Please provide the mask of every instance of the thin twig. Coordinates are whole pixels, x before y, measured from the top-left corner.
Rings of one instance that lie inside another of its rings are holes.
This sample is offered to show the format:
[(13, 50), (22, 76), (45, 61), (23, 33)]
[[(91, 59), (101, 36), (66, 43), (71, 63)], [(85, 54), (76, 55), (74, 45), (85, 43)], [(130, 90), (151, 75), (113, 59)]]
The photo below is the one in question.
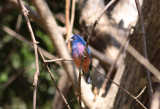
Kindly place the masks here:
[(83, 55), (80, 67), (81, 68), (83, 64), (84, 59), (86, 54), (87, 48), (89, 44), (91, 38), (92, 32), (93, 34), (94, 29), (102, 16), (105, 12), (115, 1), (116, 0), (113, 0), (109, 2), (101, 12), (100, 14), (96, 19), (94, 23), (95, 24), (93, 24), (88, 36), (86, 43), (85, 48), (83, 52)]
[(44, 62), (47, 69), (51, 77), (56, 88), (62, 99), (66, 105), (67, 105), (68, 109), (71, 109), (67, 101), (64, 96), (61, 92), (57, 85), (53, 75), (52, 74), (48, 66), (48, 65), (45, 60), (40, 50), (38, 48), (38, 51), (40, 55), (40, 57), (41, 57), (43, 62)]
[[(32, 44), (32, 42), (28, 40), (23, 36), (14, 31), (8, 27), (3, 25), (0, 25), (1, 29), (5, 32), (9, 34), (15, 38), (28, 45), (31, 47), (33, 47)], [(57, 59), (57, 57), (48, 52), (42, 48), (38, 46), (38, 47), (46, 58), (51, 59)], [(58, 64), (60, 65), (59, 62)]]
[[(118, 53), (118, 54), (115, 59), (109, 70), (107, 74), (107, 77), (111, 78), (110, 77), (113, 71), (120, 56), (120, 55), (122, 52), (127, 42), (130, 35), (128, 35), (125, 40), (124, 44), (120, 46), (122, 47), (120, 49)], [(104, 94), (106, 88), (107, 82), (108, 84), (108, 79), (106, 78), (101, 87), (99, 93), (98, 97), (93, 108), (94, 109), (95, 109), (97, 104), (98, 104), (98, 102), (103, 94)]]
[(138, 102), (136, 103), (138, 103), (145, 109), (147, 109), (138, 99), (131, 94), (129, 93), (131, 92), (129, 92), (121, 86), (115, 82), (111, 79), (106, 76), (105, 74), (101, 73), (98, 69), (93, 66), (94, 70), (99, 73), (105, 77), (110, 81), (113, 83), (126, 93), (130, 96), (135, 100)]
[(83, 53), (85, 56), (86, 52), (86, 51), (90, 41), (92, 33), (93, 33), (94, 29), (98, 23), (100, 19), (105, 12), (116, 0), (111, 0), (105, 7), (101, 12), (100, 14), (96, 19), (94, 23), (95, 24), (93, 24), (88, 36), (85, 48), (85, 52)]
[(51, 63), (59, 61), (73, 61), (73, 59), (68, 59), (58, 58), (60, 59), (48, 60), (44, 60), (45, 63)]
[(75, 0), (72, 0), (72, 9), (71, 16), (71, 20), (69, 28), (69, 33), (67, 34), (66, 43), (68, 42), (69, 45), (68, 39), (69, 40), (70, 39), (73, 27), (75, 15)]
[[(140, 5), (139, 0), (135, 0), (136, 5), (139, 16), (140, 22), (141, 22), (142, 32), (142, 40), (143, 54), (146, 59), (148, 59), (147, 52), (146, 37), (146, 31), (145, 30), (143, 17), (142, 12)], [(153, 91), (151, 79), (150, 75), (150, 71), (149, 70), (145, 68), (146, 75), (147, 79), (147, 83), (149, 95), (149, 104), (151, 104), (152, 99), (153, 95)]]
[(19, 14), (18, 17), (16, 25), (16, 29), (15, 27), (16, 31), (17, 32), (18, 32), (21, 26), (22, 18), (22, 14)]
[(135, 98), (138, 99), (142, 94), (143, 93), (144, 93), (145, 88), (146, 90), (146, 85), (142, 90)]
[(68, 36), (69, 38), (72, 32), (74, 22), (75, 14), (75, 0), (72, 0), (72, 10), (71, 14), (72, 12), (71, 16), (71, 20), (70, 27), (69, 36)]
[[(83, 52), (82, 60), (80, 65), (79, 72), (79, 85), (81, 85), (81, 71), (85, 57), (86, 57), (86, 52), (91, 38), (92, 32), (93, 34), (94, 29), (96, 26), (98, 22), (102, 16), (109, 7), (110, 5), (111, 7), (112, 3), (114, 3), (115, 0), (113, 0), (109, 2), (101, 12), (100, 14), (96, 19), (94, 23), (95, 24), (93, 24), (88, 36), (84, 51)], [(81, 103), (81, 92), (80, 94), (81, 90), (80, 92), (81, 86), (79, 86), (79, 95), (80, 93), (79, 97), (80, 99), (79, 100), (79, 104), (82, 104)], [(81, 109), (81, 105), (80, 105), (80, 109)]]
[(78, 89), (79, 93), (78, 91), (79, 95), (79, 109), (82, 109), (81, 100), (81, 78), (82, 70), (83, 69), (79, 68), (79, 74), (78, 85)]
[(65, 13), (66, 27), (66, 33), (67, 31), (66, 40), (68, 36), (69, 38), (69, 32), (70, 28), (68, 27), (70, 27), (69, 23), (70, 25), (69, 21), (70, 11), (70, 0), (66, 0)]
[(37, 43), (38, 43), (35, 38), (32, 28), (30, 22), (28, 18), (28, 11), (25, 7), (21, 1), (22, 0), (17, 0), (19, 4), (20, 8), (21, 6), (22, 13), (26, 21), (27, 26), (31, 36), (33, 43), (35, 54), (36, 67), (36, 71), (34, 77), (34, 81), (33, 86), (34, 84), (33, 100), (33, 109), (36, 109), (36, 100), (37, 90), (37, 86), (39, 71), (38, 56), (37, 47)]
[[(68, 103), (70, 103), (76, 99), (78, 99), (76, 98), (80, 95), (77, 95), (71, 99)], [(68, 105), (66, 105), (61, 109), (63, 109)]]

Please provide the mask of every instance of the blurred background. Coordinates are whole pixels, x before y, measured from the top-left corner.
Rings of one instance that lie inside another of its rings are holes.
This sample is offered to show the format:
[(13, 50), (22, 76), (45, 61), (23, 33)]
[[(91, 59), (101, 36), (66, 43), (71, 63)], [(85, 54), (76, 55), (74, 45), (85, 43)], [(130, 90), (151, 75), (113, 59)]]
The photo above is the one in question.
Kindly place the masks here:
[[(34, 74), (36, 70), (34, 50), (32, 44), (32, 40), (25, 21), (18, 4), (16, 0), (1, 0), (0, 3), (0, 109), (31, 109), (33, 106), (33, 84)], [(70, 24), (72, 15), (73, 14), (72, 9), (73, 0), (42, 0), (49, 8), (55, 21), (56, 27), (52, 31), (47, 28), (46, 23), (39, 10), (35, 0), (22, 0), (29, 11), (29, 17), (36, 40), (39, 42), (38, 46), (45, 50), (44, 54), (46, 59), (50, 59), (63, 58), (58, 47), (54, 42), (50, 32), (58, 31), (63, 38), (63, 43), (67, 46), (65, 40), (75, 34), (80, 34), (86, 40), (92, 25), (105, 5), (111, 1), (109, 0), (75, 0), (75, 6), (74, 19), (72, 31), (69, 33), (67, 29)], [(142, 55), (141, 38), (141, 27), (138, 18), (137, 8), (134, 0), (116, 0), (105, 13), (97, 25), (91, 37), (90, 46), (91, 52), (93, 59), (93, 65), (102, 71), (103, 74), (107, 74), (108, 70), (115, 60), (121, 46), (115, 39), (121, 38), (125, 40), (128, 35), (133, 36), (130, 38), (130, 42)], [(113, 72), (110, 77), (115, 80), (134, 95), (138, 95), (143, 88), (147, 83), (146, 77), (144, 72), (144, 68), (127, 52), (124, 49), (119, 59)], [(156, 8), (160, 5), (160, 1), (152, 2), (152, 0), (148, 0), (142, 6), (142, 7), (147, 35), (147, 45), (149, 61), (160, 70), (160, 47), (158, 46), (160, 41), (160, 33), (159, 29), (160, 20), (158, 19), (160, 14), (160, 9)], [(39, 57), (39, 64), (40, 72), (37, 90), (37, 109), (58, 109), (67, 108), (57, 93), (52, 80), (45, 66)], [(122, 91), (117, 88), (113, 89), (112, 83), (108, 83), (105, 88), (105, 92), (97, 105), (97, 109), (108, 109), (112, 108), (117, 109), (140, 109), (142, 107)], [(49, 64), (50, 69), (56, 81), (62, 92), (67, 99), (72, 109), (78, 109), (78, 104), (72, 83), (71, 83), (70, 79), (66, 74), (67, 71), (65, 66), (59, 62)], [(83, 107), (92, 108), (97, 98), (99, 90), (101, 87), (105, 78), (101, 75), (93, 71), (92, 75), (93, 85), (87, 85), (86, 91), (91, 92), (93, 97), (90, 96), (82, 97), (82, 101), (84, 102)], [(140, 101), (147, 107), (149, 103), (148, 89), (147, 88), (140, 98)], [(159, 82), (151, 73), (151, 78), (153, 85), (154, 93), (159, 86)], [(69, 3), (69, 17), (68, 22), (66, 16), (66, 3)], [(89, 98), (90, 100), (89, 104), (85, 103), (85, 99)], [(134, 31), (130, 33), (130, 27), (135, 27)], [(114, 98), (114, 100), (110, 100), (110, 96)], [(142, 4), (143, 0), (140, 0), (140, 4)], [(48, 14), (47, 10), (44, 14)], [(113, 96), (109, 93), (113, 92)], [(118, 71), (123, 70), (123, 73)], [(153, 4), (150, 6), (146, 4)], [(87, 90), (89, 86), (90, 91)], [(54, 37), (60, 37), (59, 35)]]

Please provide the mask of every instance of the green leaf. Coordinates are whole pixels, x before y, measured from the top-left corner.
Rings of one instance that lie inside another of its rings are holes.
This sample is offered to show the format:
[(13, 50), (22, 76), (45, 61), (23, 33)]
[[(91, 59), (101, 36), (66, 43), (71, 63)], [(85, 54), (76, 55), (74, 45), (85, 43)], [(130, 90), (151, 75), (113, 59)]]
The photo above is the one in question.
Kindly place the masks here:
[(5, 72), (1, 72), (0, 77), (0, 82), (6, 82), (8, 79), (8, 74)]
[(21, 60), (19, 55), (18, 54), (14, 54), (12, 58), (12, 64), (13, 68), (18, 69), (21, 65)]

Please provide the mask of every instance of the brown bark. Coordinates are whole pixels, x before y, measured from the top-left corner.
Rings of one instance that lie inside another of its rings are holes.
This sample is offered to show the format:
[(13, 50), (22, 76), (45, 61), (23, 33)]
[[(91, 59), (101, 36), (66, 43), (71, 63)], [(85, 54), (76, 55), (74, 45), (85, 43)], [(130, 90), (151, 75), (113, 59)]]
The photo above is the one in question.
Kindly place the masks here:
[[(142, 7), (142, 12), (145, 20), (146, 36), (148, 57), (151, 62), (155, 66), (159, 69), (160, 69), (160, 46), (159, 47), (160, 41), (160, 18), (159, 20), (160, 13), (160, 9), (157, 7), (160, 5), (160, 1), (155, 1), (149, 0), (145, 2), (144, 3)], [(144, 67), (139, 64), (130, 54), (127, 54), (127, 56), (125, 60), (126, 67), (122, 76), (121, 85), (134, 95), (136, 96), (142, 90), (145, 85), (147, 85), (146, 80), (145, 72), (144, 71)], [(127, 95), (123, 91), (119, 90), (114, 104), (114, 109), (141, 109), (142, 107), (131, 98)], [(136, 26), (136, 28), (135, 35), (131, 38), (130, 42), (142, 55), (142, 50), (143, 48), (141, 47), (142, 43), (141, 24), (140, 26), (139, 20)], [(141, 100), (141, 102), (147, 106), (148, 106), (149, 101), (148, 100), (148, 90), (145, 90), (145, 91), (139, 99)], [(156, 87), (155, 84), (154, 87)]]

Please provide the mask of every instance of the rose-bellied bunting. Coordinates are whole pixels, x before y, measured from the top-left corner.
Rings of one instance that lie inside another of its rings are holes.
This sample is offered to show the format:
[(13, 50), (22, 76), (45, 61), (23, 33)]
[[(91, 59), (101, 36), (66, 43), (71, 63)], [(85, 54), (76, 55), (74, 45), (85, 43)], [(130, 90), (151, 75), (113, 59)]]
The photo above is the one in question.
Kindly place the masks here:
[[(72, 55), (73, 61), (76, 66), (76, 67), (80, 68), (81, 60), (82, 60), (83, 52), (85, 48), (86, 43), (83, 38), (79, 35), (73, 35), (70, 40), (71, 41)], [(89, 48), (87, 48), (86, 55), (86, 56), (83, 62), (82, 70), (84, 75), (85, 75), (85, 79), (87, 83), (91, 83), (90, 74), (89, 70), (91, 70), (92, 66), (91, 54)]]

